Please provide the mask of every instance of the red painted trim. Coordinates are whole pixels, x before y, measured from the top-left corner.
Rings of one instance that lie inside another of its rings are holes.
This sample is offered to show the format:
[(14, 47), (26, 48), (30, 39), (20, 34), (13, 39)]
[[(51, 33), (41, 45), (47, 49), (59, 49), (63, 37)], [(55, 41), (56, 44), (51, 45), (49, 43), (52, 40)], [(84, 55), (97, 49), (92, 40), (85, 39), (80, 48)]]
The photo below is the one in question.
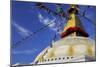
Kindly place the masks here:
[(87, 37), (89, 36), (88, 33), (85, 32), (82, 28), (78, 27), (71, 27), (69, 28), (64, 32), (61, 34), (62, 39), (63, 38), (74, 32), (77, 32), (81, 34), (82, 36)]

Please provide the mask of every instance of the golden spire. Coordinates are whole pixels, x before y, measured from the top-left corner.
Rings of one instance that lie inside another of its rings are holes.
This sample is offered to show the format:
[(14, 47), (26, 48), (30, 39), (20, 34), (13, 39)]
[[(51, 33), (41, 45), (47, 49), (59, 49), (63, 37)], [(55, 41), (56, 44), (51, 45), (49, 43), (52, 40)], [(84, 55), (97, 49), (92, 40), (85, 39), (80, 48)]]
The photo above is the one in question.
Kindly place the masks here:
[(79, 11), (79, 9), (78, 5), (75, 5), (74, 4), (70, 5), (71, 7), (69, 9), (68, 11), (67, 9), (67, 13), (69, 18), (68, 17), (68, 22), (66, 24), (64, 28), (64, 30), (61, 36), (62, 38), (69, 35), (71, 36), (75, 36), (73, 37), (78, 36), (86, 36), (87, 38), (88, 34), (83, 30), (83, 27), (80, 20), (77, 15), (78, 15)]

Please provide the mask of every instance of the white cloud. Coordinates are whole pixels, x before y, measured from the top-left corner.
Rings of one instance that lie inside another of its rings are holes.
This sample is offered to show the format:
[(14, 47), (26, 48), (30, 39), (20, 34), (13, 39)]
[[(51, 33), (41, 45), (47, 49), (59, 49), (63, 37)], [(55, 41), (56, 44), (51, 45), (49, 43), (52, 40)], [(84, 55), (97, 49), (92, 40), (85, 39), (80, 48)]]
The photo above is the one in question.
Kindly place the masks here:
[(19, 62), (14, 64), (11, 66), (16, 66), (20, 64)]
[(17, 28), (19, 34), (23, 36), (27, 36), (32, 33), (30, 31), (26, 29), (14, 22), (13, 21), (13, 25)]
[(38, 50), (34, 48), (35, 49), (30, 50), (26, 50), (20, 51), (17, 50), (16, 52), (14, 49), (12, 53), (15, 54), (31, 54), (35, 52), (36, 51)]
[[(45, 17), (40, 13), (38, 13), (38, 17), (40, 22), (46, 25), (50, 23), (51, 23), (48, 27), (52, 30), (58, 33), (60, 33), (63, 31), (60, 29), (59, 32), (57, 32), (57, 31), (59, 27), (58, 26), (60, 21), (55, 17), (53, 19), (49, 19), (49, 17)], [(62, 20), (62, 22), (63, 22), (63, 21)]]

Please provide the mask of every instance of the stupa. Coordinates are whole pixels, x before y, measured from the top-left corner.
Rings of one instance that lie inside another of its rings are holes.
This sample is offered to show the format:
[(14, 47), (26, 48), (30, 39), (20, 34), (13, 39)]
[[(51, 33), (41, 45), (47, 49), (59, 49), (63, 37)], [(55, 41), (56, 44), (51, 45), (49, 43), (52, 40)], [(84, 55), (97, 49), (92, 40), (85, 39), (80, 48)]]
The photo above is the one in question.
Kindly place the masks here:
[(36, 58), (32, 64), (46, 64), (61, 63), (77, 62), (90, 61), (94, 61), (95, 59), (95, 40), (89, 38), (89, 35), (85, 30), (78, 16), (79, 11), (79, 7), (80, 6), (76, 5), (73, 4), (67, 11), (68, 16), (69, 14), (68, 21), (65, 26), (64, 29), (64, 30), (61, 34), (61, 39), (55, 42), (52, 42), (52, 47), (50, 46), (46, 47)]

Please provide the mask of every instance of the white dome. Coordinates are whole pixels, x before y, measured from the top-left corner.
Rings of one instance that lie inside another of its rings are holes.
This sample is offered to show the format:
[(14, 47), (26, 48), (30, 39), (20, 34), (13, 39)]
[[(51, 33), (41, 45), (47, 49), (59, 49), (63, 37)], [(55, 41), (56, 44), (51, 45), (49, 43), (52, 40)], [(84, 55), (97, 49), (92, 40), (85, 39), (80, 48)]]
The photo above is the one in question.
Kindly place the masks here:
[(88, 56), (95, 57), (95, 42), (92, 40), (88, 38), (84, 37), (73, 37), (75, 38), (71, 37), (66, 37), (62, 39), (58, 41), (57, 40), (54, 44), (53, 42), (53, 47), (51, 48), (52, 47), (48, 47), (39, 54), (35, 60), (36, 61), (43, 60), (51, 58), (63, 57), (70, 56), (83, 56), (81, 55)]

